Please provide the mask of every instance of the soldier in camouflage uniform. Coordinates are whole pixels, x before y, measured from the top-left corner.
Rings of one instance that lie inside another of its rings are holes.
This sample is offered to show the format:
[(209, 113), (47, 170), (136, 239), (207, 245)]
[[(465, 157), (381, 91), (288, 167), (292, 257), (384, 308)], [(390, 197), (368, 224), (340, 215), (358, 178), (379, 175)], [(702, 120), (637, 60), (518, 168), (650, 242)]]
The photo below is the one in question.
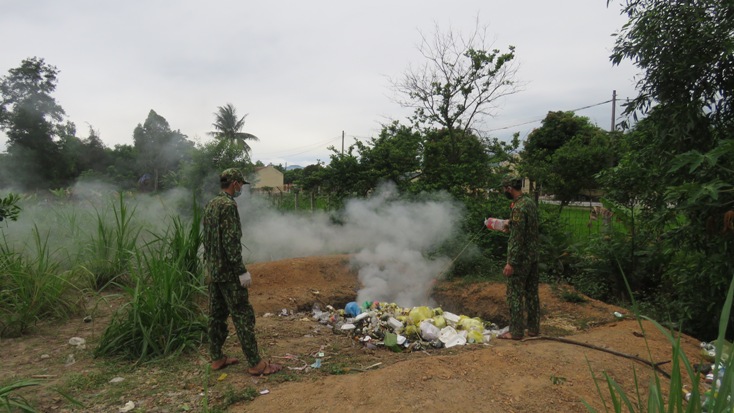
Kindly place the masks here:
[(513, 200), (511, 214), (509, 221), (509, 233), (507, 262), (502, 273), (508, 278), (507, 287), (507, 299), (510, 315), (510, 330), (499, 338), (514, 339), (518, 340), (524, 337), (525, 323), (524, 311), (527, 311), (527, 327), (529, 336), (537, 336), (540, 332), (539, 296), (538, 289), (539, 280), (538, 271), (538, 212), (536, 204), (529, 195), (522, 193), (522, 180), (514, 175), (503, 178), (502, 186), (506, 197)]
[(204, 262), (209, 284), (209, 327), (210, 354), (212, 361), (212, 370), (218, 370), (232, 364), (238, 363), (237, 359), (228, 357), (221, 351), (228, 333), (227, 318), (231, 315), (242, 350), (249, 363), (248, 373), (255, 375), (271, 374), (280, 370), (281, 366), (267, 362), (260, 357), (255, 333), (255, 312), (249, 301), (248, 289), (253, 279), (243, 263), (241, 244), (242, 231), (237, 205), (234, 198), (240, 195), (243, 185), (247, 183), (238, 169), (231, 168), (222, 172), (220, 179), (221, 192), (207, 204), (204, 212), (203, 225)]

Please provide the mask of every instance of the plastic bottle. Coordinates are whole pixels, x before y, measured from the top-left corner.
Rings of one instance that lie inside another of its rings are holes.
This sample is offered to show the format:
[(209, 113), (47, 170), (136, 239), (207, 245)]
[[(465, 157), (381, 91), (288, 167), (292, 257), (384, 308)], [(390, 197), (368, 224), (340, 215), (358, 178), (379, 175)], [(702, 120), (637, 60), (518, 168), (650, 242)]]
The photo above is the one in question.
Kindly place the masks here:
[(507, 224), (507, 220), (504, 220), (496, 218), (487, 218), (486, 223), (486, 227), (491, 230), (502, 231), (506, 230), (505, 229)]

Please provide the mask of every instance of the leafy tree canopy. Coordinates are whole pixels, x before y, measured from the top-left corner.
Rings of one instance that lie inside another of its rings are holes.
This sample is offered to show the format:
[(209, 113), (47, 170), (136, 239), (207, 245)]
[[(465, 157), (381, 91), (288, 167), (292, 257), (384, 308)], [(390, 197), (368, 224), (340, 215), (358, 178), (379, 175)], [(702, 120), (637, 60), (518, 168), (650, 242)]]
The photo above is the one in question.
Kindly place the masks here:
[(591, 124), (588, 118), (577, 116), (572, 112), (548, 112), (540, 127), (532, 131), (528, 136), (521, 154), (520, 171), (542, 187), (542, 192), (552, 194), (565, 205), (583, 193), (598, 188), (595, 175), (609, 165), (612, 156), (608, 133), (596, 126)]
[(245, 123), (246, 114), (239, 119), (235, 107), (230, 102), (225, 105), (218, 107), (218, 111), (214, 113), (215, 117), (215, 122), (211, 125), (216, 129), (208, 134), (222, 141), (227, 141), (235, 145), (247, 154), (252, 150), (246, 141), (257, 141), (260, 139), (252, 134), (242, 131)]

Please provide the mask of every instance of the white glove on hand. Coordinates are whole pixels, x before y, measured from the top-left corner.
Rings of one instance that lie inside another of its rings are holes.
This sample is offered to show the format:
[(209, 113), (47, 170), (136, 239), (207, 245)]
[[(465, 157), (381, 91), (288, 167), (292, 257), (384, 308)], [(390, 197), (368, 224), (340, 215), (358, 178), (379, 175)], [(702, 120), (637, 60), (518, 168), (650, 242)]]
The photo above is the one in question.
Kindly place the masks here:
[(252, 282), (251, 274), (249, 272), (244, 273), (239, 276), (239, 281), (242, 286), (243, 287), (248, 289)]
[(484, 226), (487, 227), (489, 219), (490, 218), (485, 218), (484, 222)]

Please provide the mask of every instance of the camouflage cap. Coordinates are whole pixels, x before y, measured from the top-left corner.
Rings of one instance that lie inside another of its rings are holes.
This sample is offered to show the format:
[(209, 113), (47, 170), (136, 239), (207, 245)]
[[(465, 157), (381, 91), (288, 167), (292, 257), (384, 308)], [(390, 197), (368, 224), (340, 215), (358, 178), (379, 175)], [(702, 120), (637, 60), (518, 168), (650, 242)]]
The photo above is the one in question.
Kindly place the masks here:
[(503, 178), (501, 182), (501, 187), (505, 187), (509, 186), (517, 189), (518, 187), (522, 187), (522, 178), (516, 175), (512, 174), (508, 174), (503, 177)]
[(235, 168), (229, 168), (225, 170), (220, 174), (220, 182), (232, 182), (236, 181), (245, 184), (250, 183), (245, 180), (242, 173), (239, 169)]

